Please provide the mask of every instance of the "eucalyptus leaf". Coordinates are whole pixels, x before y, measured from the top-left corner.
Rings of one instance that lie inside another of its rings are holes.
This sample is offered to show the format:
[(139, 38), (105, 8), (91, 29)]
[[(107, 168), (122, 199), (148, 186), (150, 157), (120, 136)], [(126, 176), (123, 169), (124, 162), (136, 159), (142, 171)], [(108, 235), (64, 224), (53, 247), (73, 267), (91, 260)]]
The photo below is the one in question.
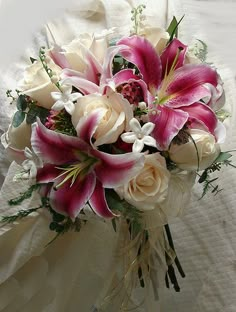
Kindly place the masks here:
[(25, 111), (27, 109), (28, 105), (27, 101), (26, 100), (26, 96), (21, 94), (21, 96), (20, 94), (17, 100), (17, 104), (16, 105), (18, 110), (21, 111)]
[(18, 127), (19, 127), (24, 120), (25, 118), (26, 113), (22, 111), (18, 111), (14, 114), (12, 123), (13, 127), (17, 128)]

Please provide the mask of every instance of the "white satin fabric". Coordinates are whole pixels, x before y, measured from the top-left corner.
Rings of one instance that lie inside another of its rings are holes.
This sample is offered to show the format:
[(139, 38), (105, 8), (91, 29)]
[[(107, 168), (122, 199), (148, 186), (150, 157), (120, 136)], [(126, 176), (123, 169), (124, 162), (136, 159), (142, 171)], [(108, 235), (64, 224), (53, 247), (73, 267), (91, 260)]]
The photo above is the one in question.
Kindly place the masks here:
[[(12, 226), (1, 226), (0, 231), (0, 312), (66, 312), (83, 312), (96, 311), (93, 306), (106, 294), (107, 284), (117, 260), (118, 235), (108, 223), (90, 221), (79, 233), (69, 233), (58, 239), (47, 247), (47, 243), (52, 239), (54, 234), (48, 229), (48, 217), (44, 214), (36, 214)], [(177, 251), (187, 277), (180, 281), (182, 293), (174, 293), (174, 289), (164, 290), (163, 272), (159, 271), (159, 301), (155, 300), (151, 289), (145, 296), (145, 304), (136, 311), (151, 312), (157, 311), (166, 312), (201, 312), (231, 312), (236, 310), (235, 296), (236, 290), (236, 246), (235, 241), (236, 227), (235, 199), (236, 175), (235, 169), (227, 168), (224, 172), (219, 174), (224, 191), (216, 196), (209, 194), (199, 202), (200, 188), (195, 186), (191, 205), (182, 218), (175, 220), (171, 226)], [(117, 26), (120, 34), (127, 34), (130, 29), (130, 9), (138, 3), (146, 3), (147, 7), (145, 11), (149, 23), (155, 26), (166, 26), (174, 14), (179, 17), (186, 13), (185, 21), (181, 25), (180, 37), (185, 43), (189, 43), (193, 36), (208, 41), (200, 24), (201, 17), (195, 15), (188, 7), (183, 7), (175, 0), (149, 0), (143, 1), (121, 0), (90, 0), (79, 1), (59, 19), (48, 24), (58, 44), (66, 44), (81, 32), (94, 31), (98, 32), (102, 29)], [(5, 98), (5, 90), (15, 86), (15, 81), (21, 77), (27, 59), (19, 59), (18, 63), (10, 66), (0, 78), (0, 131), (5, 131), (9, 124), (13, 109)], [(9, 210), (6, 200), (14, 197), (26, 186), (13, 183), (12, 178), (17, 166), (12, 164), (1, 191), (0, 202), (1, 214), (14, 213), (14, 209)], [(232, 111), (236, 91), (231, 72), (217, 59), (212, 51), (209, 56), (209, 60), (215, 61), (225, 83), (228, 109)], [(34, 56), (40, 45), (45, 45), (45, 31), (38, 34), (27, 51), (27, 56)], [(236, 145), (235, 127), (232, 121), (236, 119), (233, 115), (225, 149), (233, 149)], [(120, 308), (121, 296), (101, 311), (112, 312), (125, 311)], [(0, 168), (2, 182), (9, 165), (1, 147)], [(22, 209), (26, 205), (35, 207), (38, 199), (24, 203)], [(138, 290), (135, 298), (140, 298), (144, 294)], [(48, 30), (46, 30), (47, 40), (52, 40)]]

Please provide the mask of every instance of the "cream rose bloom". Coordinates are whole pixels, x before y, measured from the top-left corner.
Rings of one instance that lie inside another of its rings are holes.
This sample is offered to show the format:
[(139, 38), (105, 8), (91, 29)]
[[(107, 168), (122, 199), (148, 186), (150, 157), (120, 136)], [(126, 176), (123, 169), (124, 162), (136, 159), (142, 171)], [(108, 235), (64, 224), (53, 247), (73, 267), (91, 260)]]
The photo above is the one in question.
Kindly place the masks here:
[(144, 36), (154, 47), (157, 53), (160, 55), (166, 47), (168, 41), (170, 37), (168, 32), (167, 32), (162, 28), (152, 27), (146, 26), (140, 31), (140, 35)]
[[(37, 101), (37, 105), (41, 106), (45, 108), (50, 109), (55, 102), (51, 96), (51, 92), (58, 91), (57, 87), (51, 82), (51, 80), (42, 65), (41, 61), (36, 61), (31, 65), (27, 67), (24, 73), (24, 79), (20, 83), (18, 87), (23, 93), (29, 96), (34, 100)], [(48, 67), (59, 76), (60, 72), (61, 72), (61, 68), (56, 65), (51, 61), (49, 59)]]
[(168, 192), (166, 197), (164, 201), (158, 204), (153, 210), (145, 211), (145, 214), (142, 215), (142, 220), (141, 220), (143, 227), (148, 230), (151, 229), (156, 229), (157, 226), (162, 226), (178, 216), (181, 216), (189, 205), (190, 200), (193, 186), (195, 181), (196, 176), (195, 172), (184, 171), (180, 170), (176, 170), (170, 172), (170, 178), (168, 186)]
[(16, 128), (11, 125), (9, 126), (8, 130), (2, 137), (2, 144), (3, 144), (5, 148), (10, 147), (19, 150), (24, 150), (26, 146), (27, 147), (31, 146), (30, 140), (31, 136), (31, 125), (27, 124), (25, 119), (20, 125), (21, 126), (16, 127)]
[(105, 30), (97, 35), (96, 33), (92, 35), (87, 33), (81, 35), (76, 39), (67, 45), (63, 46), (64, 53), (62, 52), (66, 58), (70, 68), (77, 71), (81, 72), (85, 71), (87, 66), (86, 59), (89, 50), (100, 64), (104, 64), (103, 63), (107, 49), (109, 46), (109, 40), (114, 31), (113, 28), (109, 30)]
[(116, 190), (120, 197), (125, 199), (128, 202), (133, 205), (140, 210), (143, 211), (151, 210), (156, 208), (158, 204), (164, 201), (167, 195), (168, 191), (168, 187), (170, 176), (170, 174), (166, 167), (166, 163), (165, 158), (158, 153), (154, 153), (156, 154), (145, 155), (145, 161), (144, 166), (138, 175), (131, 180), (123, 186), (117, 189)]
[(31, 147), (31, 125), (28, 125), (25, 120), (21, 123), (21, 125), (16, 128), (11, 125), (9, 127), (6, 133), (4, 133), (1, 137), (1, 142), (6, 151), (9, 160), (11, 161), (15, 160), (18, 164), (21, 164), (25, 159), (24, 151), (26, 147)]
[[(169, 156), (172, 161), (177, 164), (180, 169), (194, 171), (198, 170), (203, 170), (210, 166), (218, 156), (220, 152), (220, 148), (219, 144), (217, 144), (213, 135), (205, 131), (198, 129), (193, 129), (189, 131), (195, 143), (195, 144), (190, 139), (188, 143), (179, 145), (171, 144), (169, 151)], [(198, 166), (198, 160), (199, 162), (199, 169)]]
[(95, 138), (95, 146), (112, 143), (116, 142), (121, 133), (128, 130), (130, 120), (133, 116), (133, 112), (130, 103), (119, 94), (115, 93), (117, 92), (110, 91), (107, 95), (93, 94), (81, 97), (77, 100), (74, 111), (72, 115), (72, 122), (75, 128), (76, 127), (80, 119), (84, 116), (88, 115), (98, 109), (101, 119), (96, 130), (93, 137)]

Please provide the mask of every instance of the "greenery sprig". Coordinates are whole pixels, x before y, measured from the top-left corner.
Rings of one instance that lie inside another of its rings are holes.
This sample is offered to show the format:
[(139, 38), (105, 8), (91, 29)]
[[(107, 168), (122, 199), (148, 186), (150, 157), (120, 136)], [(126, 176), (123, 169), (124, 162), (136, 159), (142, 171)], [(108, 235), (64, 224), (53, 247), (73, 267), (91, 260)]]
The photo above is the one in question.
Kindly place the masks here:
[(51, 81), (62, 93), (62, 90), (59, 82), (56, 76), (56, 75), (50, 67), (49, 67), (47, 63), (48, 57), (46, 55), (45, 48), (44, 46), (40, 48), (39, 53), (39, 58), (41, 62), (44, 69), (51, 80)]
[(19, 210), (16, 214), (9, 216), (3, 216), (1, 220), (1, 224), (2, 223), (8, 224), (13, 223), (22, 219), (33, 213), (42, 208), (43, 208), (43, 206), (39, 206), (39, 207), (27, 209), (25, 210)]
[(132, 14), (131, 21), (135, 22), (134, 23), (133, 30), (132, 32), (135, 34), (138, 34), (142, 19), (142, 15), (143, 11), (146, 7), (146, 6), (142, 4), (140, 5), (136, 8), (132, 9), (131, 14)]
[(30, 185), (29, 190), (28, 188), (25, 192), (19, 193), (21, 194), (17, 197), (8, 201), (8, 204), (11, 206), (15, 206), (20, 204), (25, 200), (31, 197), (33, 193), (34, 192), (40, 188), (41, 184), (35, 184), (31, 186)]
[[(131, 237), (134, 238), (142, 231), (142, 225), (140, 221), (142, 217), (142, 213), (126, 201), (125, 200), (121, 200), (117, 193), (114, 190), (110, 189), (106, 189), (105, 193), (107, 202), (109, 207), (111, 207), (114, 212), (114, 213), (119, 214), (119, 213), (126, 219), (129, 224), (129, 228)], [(113, 218), (112, 224), (115, 231), (116, 231), (116, 218)]]
[(215, 195), (224, 190), (220, 188), (219, 185), (214, 184), (214, 182), (218, 180), (218, 177), (213, 178), (212, 179), (210, 175), (214, 172), (222, 170), (222, 166), (230, 166), (234, 168), (236, 168), (236, 167), (232, 162), (230, 159), (233, 155), (229, 153), (231, 152), (221, 152), (214, 162), (200, 174), (196, 173), (199, 177), (198, 182), (203, 185), (203, 191), (200, 199), (204, 197), (209, 190), (211, 190), (211, 193), (215, 194)]
[(16, 93), (15, 97), (12, 93), (12, 90), (7, 90), (6, 93), (7, 97), (12, 99), (11, 100), (10, 104), (13, 104), (13, 102), (16, 102), (16, 106), (17, 110), (13, 116), (12, 125), (16, 128), (20, 126), (26, 118), (26, 122), (27, 124), (31, 124), (35, 122), (37, 117), (39, 117), (44, 124), (49, 113), (49, 110), (43, 107), (37, 105), (37, 102), (33, 100), (28, 96), (24, 94), (20, 91), (16, 89)]

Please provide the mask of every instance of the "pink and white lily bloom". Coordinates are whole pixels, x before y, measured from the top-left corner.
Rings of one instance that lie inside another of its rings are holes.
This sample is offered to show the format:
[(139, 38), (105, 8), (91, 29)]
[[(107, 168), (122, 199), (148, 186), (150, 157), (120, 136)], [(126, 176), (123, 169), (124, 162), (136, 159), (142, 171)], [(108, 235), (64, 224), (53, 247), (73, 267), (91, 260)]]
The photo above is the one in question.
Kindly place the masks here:
[(209, 106), (202, 101), (203, 98), (211, 97), (212, 93), (209, 88), (216, 90), (218, 83), (218, 74), (214, 69), (205, 64), (184, 64), (185, 55), (187, 47), (175, 38), (166, 48), (159, 57), (154, 48), (149, 41), (139, 36), (132, 36), (123, 38), (117, 43), (120, 48), (119, 53), (128, 61), (136, 65), (139, 70), (142, 79), (147, 85), (149, 95), (148, 102), (150, 111), (149, 118), (155, 125), (152, 135), (157, 140), (157, 146), (159, 150), (167, 150), (171, 141), (186, 124), (190, 127), (198, 125), (201, 129), (202, 127), (214, 135), (219, 123), (215, 114)]
[(44, 166), (38, 170), (36, 178), (38, 183), (47, 184), (48, 191), (47, 195), (54, 210), (73, 219), (77, 217), (79, 213), (87, 203), (91, 206), (95, 213), (104, 218), (110, 218), (115, 216), (108, 206), (105, 196), (105, 188), (115, 188), (128, 181), (138, 173), (144, 164), (144, 158), (143, 154), (137, 153), (128, 153), (120, 155), (114, 155), (105, 153), (94, 148), (91, 142), (91, 138), (96, 129), (98, 123), (100, 119), (99, 112), (95, 111), (89, 115), (81, 118), (76, 128), (78, 137), (74, 137), (59, 133), (48, 129), (39, 121), (33, 125), (32, 137), (31, 141), (34, 152), (42, 159)]
[[(218, 73), (212, 68), (205, 64), (184, 64), (187, 46), (181, 43), (178, 39), (174, 39), (159, 56), (155, 49), (149, 41), (142, 37), (134, 35), (134, 36), (122, 38), (115, 47), (108, 48), (104, 61), (99, 82), (84, 79), (79, 72), (64, 69), (63, 73), (63, 77), (85, 94), (93, 92), (103, 93), (107, 85), (113, 83), (117, 91), (121, 93), (132, 104), (137, 105), (139, 101), (144, 101), (148, 103), (149, 111), (149, 120), (156, 125), (152, 134), (156, 141), (158, 150), (167, 150), (172, 140), (186, 124), (190, 127), (197, 127), (202, 128), (216, 136), (219, 128), (219, 122), (212, 108), (213, 95), (218, 93), (217, 89), (219, 81)], [(113, 76), (112, 69), (113, 58), (119, 54), (138, 68), (139, 72), (138, 74), (131, 69), (122, 69)], [(208, 102), (206, 104), (201, 100), (208, 98)]]

